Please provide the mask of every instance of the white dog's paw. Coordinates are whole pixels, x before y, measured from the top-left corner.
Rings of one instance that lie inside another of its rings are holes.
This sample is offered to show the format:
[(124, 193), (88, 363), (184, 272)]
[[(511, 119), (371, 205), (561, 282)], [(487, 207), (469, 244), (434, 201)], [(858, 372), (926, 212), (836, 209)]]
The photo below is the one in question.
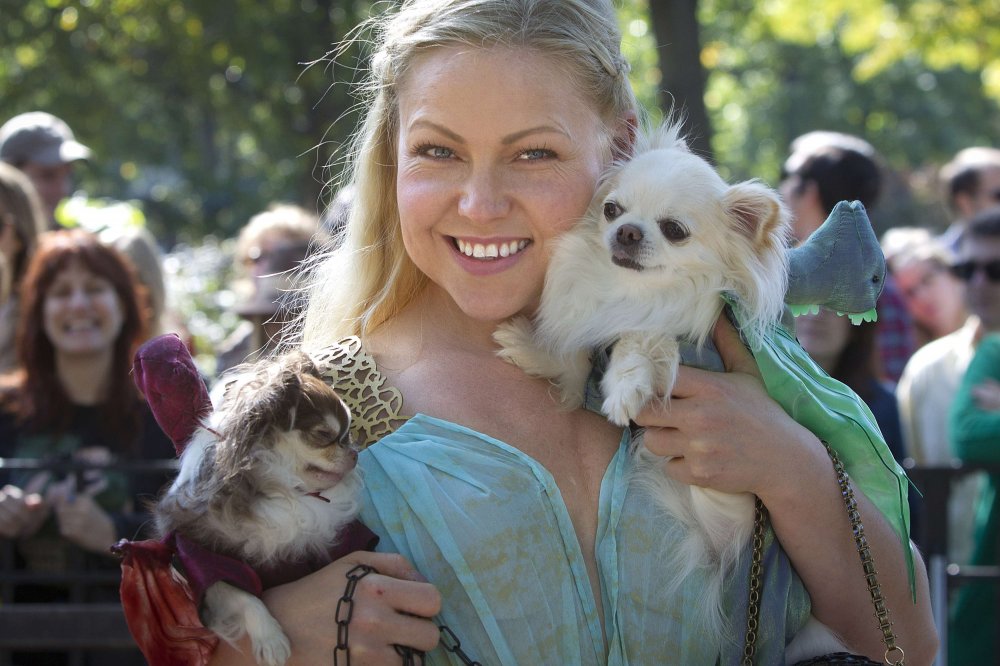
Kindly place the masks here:
[(602, 410), (609, 420), (619, 426), (627, 426), (639, 412), (649, 399), (649, 392), (636, 384), (625, 382), (602, 382), (602, 388), (605, 398), (602, 405)]
[(264, 666), (283, 666), (291, 654), (290, 644), (278, 622), (273, 618), (260, 600), (254, 598), (256, 604), (250, 603), (246, 611), (247, 633), (251, 639), (254, 656), (258, 663)]
[(493, 333), (493, 338), (500, 346), (498, 356), (523, 369), (527, 370), (527, 366), (532, 366), (536, 364), (532, 361), (538, 353), (533, 337), (533, 328), (530, 319), (520, 316), (501, 323)]
[(616, 349), (612, 354), (609, 365), (601, 382), (601, 387), (604, 398), (602, 409), (609, 420), (618, 425), (626, 426), (655, 394), (653, 386), (655, 371), (648, 359), (639, 354), (621, 353)]
[(261, 600), (253, 595), (224, 582), (217, 582), (206, 590), (204, 601), (206, 626), (230, 644), (235, 645), (245, 633), (250, 637), (255, 660), (263, 666), (283, 666), (291, 654), (290, 644), (280, 625), (269, 612)]

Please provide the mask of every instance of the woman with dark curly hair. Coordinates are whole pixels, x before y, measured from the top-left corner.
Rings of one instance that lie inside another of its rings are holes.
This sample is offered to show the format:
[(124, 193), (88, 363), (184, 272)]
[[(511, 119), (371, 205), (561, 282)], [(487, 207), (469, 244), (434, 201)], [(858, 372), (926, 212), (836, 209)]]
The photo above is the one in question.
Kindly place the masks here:
[[(96, 464), (127, 460), (174, 457), (172, 445), (157, 427), (129, 375), (133, 351), (144, 338), (146, 323), (134, 270), (124, 257), (83, 230), (44, 233), (26, 271), (20, 290), (20, 309), (16, 342), (18, 370), (4, 376), (0, 384), (0, 457), (68, 460)], [(130, 479), (120, 472), (93, 470), (70, 474), (15, 470), (0, 476), (0, 540), (15, 539), (18, 566), (34, 571), (55, 573), (70, 569), (117, 569), (108, 548), (121, 537), (135, 537), (147, 517), (142, 501), (155, 495), (164, 477), (144, 475)], [(62, 601), (67, 591), (56, 586), (20, 586), (15, 592), (15, 602)], [(117, 593), (114, 585), (106, 591), (94, 590), (91, 600), (115, 600)], [(63, 658), (54, 654), (51, 661), (33, 652), (30, 663), (61, 663)]]

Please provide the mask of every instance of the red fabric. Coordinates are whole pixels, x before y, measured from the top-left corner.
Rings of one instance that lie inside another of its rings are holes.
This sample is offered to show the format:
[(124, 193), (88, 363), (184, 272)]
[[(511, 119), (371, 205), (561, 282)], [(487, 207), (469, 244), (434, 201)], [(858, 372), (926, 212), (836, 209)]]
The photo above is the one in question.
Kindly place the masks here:
[[(279, 563), (259, 573), (239, 560), (210, 551), (173, 532), (162, 541), (150, 540), (131, 542), (122, 539), (112, 550), (122, 558), (122, 579), (120, 593), (129, 630), (150, 666), (205, 666), (219, 642), (218, 637), (201, 623), (198, 611), (205, 592), (215, 582), (224, 581), (259, 597), (264, 589), (296, 580), (317, 570), (329, 562), (359, 550), (374, 550), (379, 538), (358, 520), (341, 529), (339, 540), (325, 558), (299, 562)], [(173, 568), (172, 562), (176, 556), (184, 570), (183, 577)]]
[(189, 587), (170, 565), (174, 550), (162, 542), (151, 540), (132, 542), (123, 539), (113, 550), (122, 557), (121, 598), (129, 630), (150, 666), (203, 666), (208, 663), (219, 641), (217, 636), (202, 625)]
[(147, 341), (136, 352), (133, 362), (133, 378), (137, 387), (145, 397), (156, 420), (164, 432), (173, 442), (178, 456), (204, 417), (211, 411), (211, 404), (207, 389), (186, 345), (176, 334), (165, 334)]

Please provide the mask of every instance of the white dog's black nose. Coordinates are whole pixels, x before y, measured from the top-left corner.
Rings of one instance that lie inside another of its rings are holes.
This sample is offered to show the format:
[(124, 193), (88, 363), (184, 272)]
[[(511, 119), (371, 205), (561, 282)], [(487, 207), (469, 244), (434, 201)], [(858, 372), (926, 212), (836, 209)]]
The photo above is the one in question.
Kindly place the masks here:
[(643, 231), (638, 227), (631, 224), (624, 224), (616, 231), (616, 240), (619, 245), (623, 247), (628, 247), (636, 244), (642, 241), (643, 237)]

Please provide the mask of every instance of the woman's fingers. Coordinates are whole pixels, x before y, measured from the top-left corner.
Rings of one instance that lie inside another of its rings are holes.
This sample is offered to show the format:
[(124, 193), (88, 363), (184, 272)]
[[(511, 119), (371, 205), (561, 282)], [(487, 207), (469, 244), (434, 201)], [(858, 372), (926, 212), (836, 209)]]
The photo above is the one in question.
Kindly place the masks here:
[(713, 340), (722, 359), (727, 372), (737, 372), (751, 375), (760, 378), (760, 373), (752, 354), (747, 348), (739, 334), (731, 322), (724, 315), (719, 317), (713, 330)]

